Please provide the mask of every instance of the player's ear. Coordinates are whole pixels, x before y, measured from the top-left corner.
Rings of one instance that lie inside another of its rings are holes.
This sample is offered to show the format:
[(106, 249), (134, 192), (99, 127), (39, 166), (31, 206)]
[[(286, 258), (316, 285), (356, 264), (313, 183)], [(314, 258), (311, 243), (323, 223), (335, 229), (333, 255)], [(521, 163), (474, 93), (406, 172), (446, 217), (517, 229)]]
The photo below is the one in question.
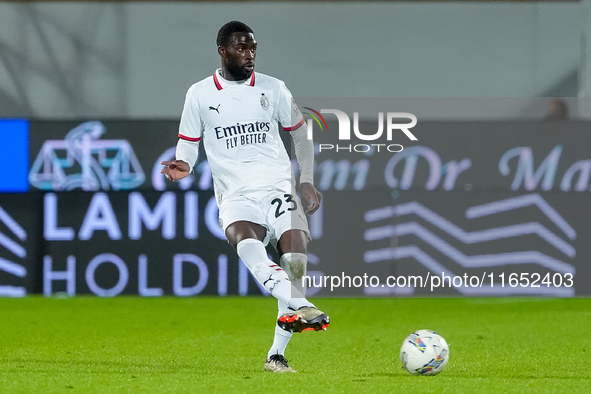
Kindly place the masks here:
[(225, 58), (226, 52), (226, 48), (223, 46), (218, 46), (218, 53), (220, 56)]

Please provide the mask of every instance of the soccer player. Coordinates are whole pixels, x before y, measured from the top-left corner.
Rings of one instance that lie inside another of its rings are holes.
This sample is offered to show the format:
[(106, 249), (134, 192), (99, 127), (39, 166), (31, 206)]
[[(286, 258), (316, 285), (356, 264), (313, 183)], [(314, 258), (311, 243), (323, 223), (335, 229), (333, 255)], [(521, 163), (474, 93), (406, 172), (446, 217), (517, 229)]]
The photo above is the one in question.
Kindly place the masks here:
[[(257, 46), (253, 31), (242, 22), (234, 21), (223, 25), (218, 33), (217, 44), (222, 66), (214, 74), (191, 86), (187, 92), (179, 129), (179, 138), (176, 149), (176, 160), (162, 162), (164, 175), (170, 180), (176, 181), (189, 175), (197, 160), (199, 144), (203, 141), (212, 173), (221, 226), (228, 240), (258, 282), (278, 300), (278, 316), (274, 339), (264, 366), (265, 370), (273, 372), (295, 372), (284, 357), (284, 352), (293, 332), (327, 329), (329, 317), (306, 299), (302, 279), (306, 272), (307, 260), (307, 243), (310, 239), (306, 216), (312, 214), (320, 207), (321, 195), (313, 185), (314, 143), (308, 139), (303, 117), (285, 84), (277, 79), (254, 71)], [(291, 135), (300, 172), (300, 199), (295, 192), (291, 163), (280, 136), (278, 121)], [(265, 247), (270, 241), (280, 254), (280, 267), (269, 259)]]

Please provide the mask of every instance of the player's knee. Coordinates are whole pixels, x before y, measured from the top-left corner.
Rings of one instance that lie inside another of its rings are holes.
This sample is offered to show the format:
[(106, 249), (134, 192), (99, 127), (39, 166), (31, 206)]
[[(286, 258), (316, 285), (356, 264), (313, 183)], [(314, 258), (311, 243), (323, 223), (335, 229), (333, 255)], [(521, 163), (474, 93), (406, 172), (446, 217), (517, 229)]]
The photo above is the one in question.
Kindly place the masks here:
[(290, 278), (295, 281), (300, 279), (306, 274), (307, 266), (307, 255), (302, 253), (286, 253), (282, 255), (280, 261), (281, 267), (285, 270)]

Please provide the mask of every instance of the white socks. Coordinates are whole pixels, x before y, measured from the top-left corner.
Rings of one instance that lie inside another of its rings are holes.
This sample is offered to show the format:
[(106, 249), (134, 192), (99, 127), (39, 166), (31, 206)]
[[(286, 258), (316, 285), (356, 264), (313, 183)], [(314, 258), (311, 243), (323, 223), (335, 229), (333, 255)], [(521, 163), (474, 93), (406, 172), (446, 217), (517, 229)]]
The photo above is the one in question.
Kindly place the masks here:
[[(307, 256), (301, 253), (287, 253), (282, 256), (280, 261), (281, 267), (269, 259), (263, 243), (255, 239), (248, 238), (238, 243), (237, 250), (239, 256), (258, 282), (278, 300), (279, 317), (283, 314), (307, 306), (315, 307), (305, 297), (305, 289), (301, 278), (306, 274)], [(273, 345), (269, 351), (268, 357), (275, 354), (283, 355), (293, 333), (286, 331), (275, 325), (275, 333)]]
[[(307, 306), (315, 307), (314, 305), (308, 301), (305, 297), (306, 290), (303, 285), (302, 278), (306, 273), (307, 259), (307, 255), (300, 253), (284, 253), (280, 259), (280, 264), (287, 274), (292, 283), (292, 286), (295, 290), (293, 294), (294, 298), (291, 299), (289, 305), (292, 309), (296, 310), (302, 307)], [(295, 298), (299, 296), (301, 298)]]
[[(268, 358), (275, 354), (285, 355), (284, 354), (287, 346), (293, 334), (289, 331), (285, 331), (276, 324), (275, 323), (274, 339), (273, 343), (268, 353)], [(285, 313), (289, 312), (290, 310), (287, 305), (278, 300), (278, 318)]]
[(294, 309), (297, 309), (302, 306), (310, 305), (301, 293), (292, 286), (287, 274), (283, 269), (268, 258), (265, 248), (262, 242), (255, 239), (245, 239), (238, 243), (237, 248), (237, 253), (258, 282), (272, 295), (280, 301)]

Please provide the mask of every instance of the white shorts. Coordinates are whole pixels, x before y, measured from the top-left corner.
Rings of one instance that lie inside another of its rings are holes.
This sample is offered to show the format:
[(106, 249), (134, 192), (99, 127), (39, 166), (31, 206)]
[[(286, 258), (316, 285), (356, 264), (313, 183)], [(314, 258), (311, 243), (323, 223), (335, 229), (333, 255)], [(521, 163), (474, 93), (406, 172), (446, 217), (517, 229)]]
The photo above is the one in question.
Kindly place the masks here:
[(225, 231), (230, 224), (239, 221), (248, 221), (261, 225), (266, 228), (267, 232), (263, 242), (266, 246), (270, 242), (275, 248), (283, 233), (290, 230), (301, 230), (305, 232), (309, 240), (311, 239), (307, 221), (300, 198), (294, 190), (268, 189), (224, 198), (219, 205), (219, 211), (220, 227)]

